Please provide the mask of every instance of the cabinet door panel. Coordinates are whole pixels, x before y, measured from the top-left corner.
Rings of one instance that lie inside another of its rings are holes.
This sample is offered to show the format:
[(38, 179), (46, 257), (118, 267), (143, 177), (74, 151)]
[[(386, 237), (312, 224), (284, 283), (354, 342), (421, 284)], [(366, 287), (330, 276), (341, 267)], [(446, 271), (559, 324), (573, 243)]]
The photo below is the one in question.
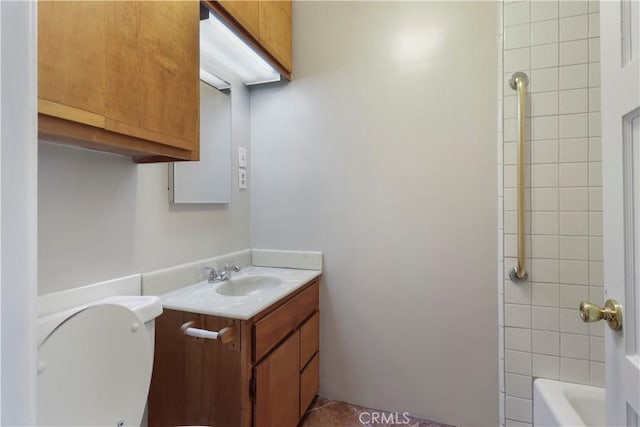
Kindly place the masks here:
[(319, 389), (319, 353), (316, 353), (315, 355), (309, 363), (300, 374), (300, 416), (302, 417), (313, 400)]
[(291, 17), (292, 5), (291, 1), (279, 1), (263, 0), (259, 2), (260, 6), (260, 35), (259, 40), (275, 58), (288, 71), (292, 71), (292, 42), (291, 44), (292, 24)]
[[(224, 344), (219, 340), (203, 340), (204, 356), (204, 367), (202, 375), (204, 379), (202, 398), (203, 403), (202, 407), (206, 415), (203, 425), (220, 426), (238, 426), (241, 422), (241, 403), (240, 399), (241, 393), (240, 381), (241, 367), (239, 352), (231, 348), (229, 344)], [(230, 325), (228, 319), (212, 316), (205, 316), (204, 329), (212, 331), (218, 331)]]
[(297, 330), (254, 369), (254, 374), (256, 389), (254, 408), (254, 425), (262, 427), (294, 427), (298, 424), (300, 395), (299, 393), (300, 379), (298, 355), (299, 349), (299, 331)]
[(180, 425), (193, 425), (202, 424), (208, 421), (204, 415), (204, 410), (202, 398), (205, 378), (202, 374), (204, 369), (204, 363), (203, 350), (204, 340), (184, 336), (181, 331), (181, 325), (189, 321), (194, 321), (196, 327), (203, 327), (204, 323), (202, 315), (170, 310), (164, 310), (162, 315), (155, 319), (155, 340), (154, 363), (149, 399), (149, 426)]
[(314, 315), (303, 324), (300, 328), (300, 370), (304, 367), (311, 358), (319, 349), (319, 311), (316, 311)]
[(73, 2), (59, 1), (39, 1), (38, 6), (38, 97), (45, 102), (39, 102), (39, 112), (54, 116), (77, 121), (94, 126), (102, 124), (100, 120), (105, 111), (105, 60), (104, 56), (105, 34), (105, 3), (100, 1)]
[(146, 2), (125, 1), (121, 2), (109, 2), (106, 8), (106, 35), (108, 42), (106, 46), (106, 91), (105, 112), (107, 129), (185, 149), (197, 149), (199, 136), (199, 3), (195, 1), (178, 1)]
[(228, 0), (219, 0), (220, 5), (246, 30), (257, 40), (259, 37), (259, 1)]

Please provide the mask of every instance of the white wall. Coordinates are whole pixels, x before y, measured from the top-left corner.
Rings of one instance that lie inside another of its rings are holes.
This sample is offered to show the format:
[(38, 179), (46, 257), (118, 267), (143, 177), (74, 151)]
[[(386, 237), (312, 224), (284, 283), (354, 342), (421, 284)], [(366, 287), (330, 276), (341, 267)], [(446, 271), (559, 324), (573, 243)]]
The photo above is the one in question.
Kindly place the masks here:
[[(169, 203), (168, 186), (168, 168), (166, 164), (135, 165), (130, 158), (59, 145), (41, 143), (39, 159), (38, 218), (39, 294), (56, 291), (134, 273), (139, 273), (249, 247), (249, 191), (237, 191), (237, 175), (232, 174), (232, 203), (219, 205), (174, 205)], [(241, 85), (235, 85), (232, 92), (232, 125), (233, 161), (237, 163), (237, 146), (249, 147), (249, 91)]]
[(457, 425), (498, 425), (496, 262), (496, 146), (497, 2), (295, 2), (293, 11), (294, 33), (294, 81), (285, 86), (254, 89), (251, 96), (252, 172), (252, 247), (324, 250), (326, 270), (321, 290), (321, 395), (373, 407), (401, 411)]
[(504, 236), (504, 253), (499, 256), (499, 267), (507, 272), (516, 262), (516, 170), (517, 106), (515, 93), (506, 83), (514, 71), (523, 71), (529, 75), (530, 130), (528, 136), (526, 156), (530, 165), (528, 179), (531, 187), (527, 193), (528, 272), (530, 281), (516, 285), (503, 276), (499, 277), (500, 307), (502, 311), (503, 356), (501, 390), (505, 405), (501, 420), (507, 424), (532, 423), (532, 379), (537, 377), (604, 386), (604, 331), (602, 322), (589, 325), (580, 321), (578, 309), (581, 300), (603, 301), (601, 143), (600, 137), (599, 1), (559, 1), (503, 2), (503, 84), (504, 133), (500, 135), (504, 142), (498, 161), (503, 181), (500, 185), (499, 198), (504, 209), (499, 227)]
[(0, 63), (0, 84), (2, 92), (0, 110), (1, 195), (0, 202), (2, 240), (0, 250), (1, 256), (0, 260), (1, 364), (0, 400), (1, 425), (35, 425), (36, 371), (36, 251), (37, 124), (36, 119), (37, 65), (36, 42), (36, 2), (0, 2)]

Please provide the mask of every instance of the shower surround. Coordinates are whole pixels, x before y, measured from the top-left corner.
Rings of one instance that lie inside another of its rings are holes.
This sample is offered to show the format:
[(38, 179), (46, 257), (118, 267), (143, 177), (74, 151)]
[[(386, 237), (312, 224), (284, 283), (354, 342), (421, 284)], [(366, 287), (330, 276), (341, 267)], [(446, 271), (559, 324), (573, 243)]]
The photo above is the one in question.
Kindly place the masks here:
[[(504, 426), (526, 426), (532, 424), (532, 378), (539, 377), (600, 386), (604, 385), (603, 322), (589, 325), (581, 322), (578, 311), (580, 300), (603, 303), (602, 211), (600, 114), (599, 31), (598, 1), (504, 1), (502, 5), (502, 16), (498, 37), (501, 48), (500, 68), (498, 136), (499, 274), (498, 278), (500, 353), (500, 423)], [(527, 114), (527, 213), (527, 261), (528, 281), (516, 285), (508, 279), (508, 270), (515, 265), (517, 253), (516, 175), (517, 143), (517, 96), (508, 84), (509, 77), (518, 70), (529, 75)]]

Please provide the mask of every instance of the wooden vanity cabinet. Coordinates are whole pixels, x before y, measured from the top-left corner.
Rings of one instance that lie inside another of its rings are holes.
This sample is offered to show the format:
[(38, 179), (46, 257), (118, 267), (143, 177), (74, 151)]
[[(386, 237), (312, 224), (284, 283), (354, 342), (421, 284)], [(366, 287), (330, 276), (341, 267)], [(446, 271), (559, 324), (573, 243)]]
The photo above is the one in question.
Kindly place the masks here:
[[(230, 427), (236, 426), (249, 427), (295, 427), (311, 403), (319, 388), (319, 280), (315, 279), (297, 291), (248, 320), (238, 320), (166, 309), (156, 322), (154, 366), (149, 399), (149, 427), (195, 424)], [(228, 343), (185, 336), (181, 331), (181, 326), (192, 321), (194, 327), (217, 331), (225, 327), (235, 328), (235, 338)]]
[(287, 79), (291, 80), (292, 70), (292, 0), (256, 0), (252, 1), (238, 0), (204, 0), (205, 4), (219, 15), (240, 34), (250, 44), (256, 49)]
[(140, 162), (184, 160), (197, 160), (199, 155), (199, 1), (140, 2), (134, 1), (39, 1), (38, 6), (38, 93), (39, 134), (46, 139), (129, 156)]

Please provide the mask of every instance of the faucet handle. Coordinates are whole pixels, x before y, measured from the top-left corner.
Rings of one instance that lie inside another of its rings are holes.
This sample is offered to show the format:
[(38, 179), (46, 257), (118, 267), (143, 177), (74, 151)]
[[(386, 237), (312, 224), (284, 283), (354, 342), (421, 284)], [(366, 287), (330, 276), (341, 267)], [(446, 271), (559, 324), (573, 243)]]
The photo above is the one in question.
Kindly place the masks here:
[(229, 272), (230, 271), (238, 272), (240, 271), (240, 267), (239, 266), (234, 264), (235, 262), (236, 261), (231, 261), (231, 263), (229, 263), (225, 264), (225, 271)]
[(220, 275), (218, 271), (215, 267), (211, 266), (213, 267), (206, 267), (202, 269), (207, 273), (208, 277), (208, 281), (213, 281), (218, 279)]

